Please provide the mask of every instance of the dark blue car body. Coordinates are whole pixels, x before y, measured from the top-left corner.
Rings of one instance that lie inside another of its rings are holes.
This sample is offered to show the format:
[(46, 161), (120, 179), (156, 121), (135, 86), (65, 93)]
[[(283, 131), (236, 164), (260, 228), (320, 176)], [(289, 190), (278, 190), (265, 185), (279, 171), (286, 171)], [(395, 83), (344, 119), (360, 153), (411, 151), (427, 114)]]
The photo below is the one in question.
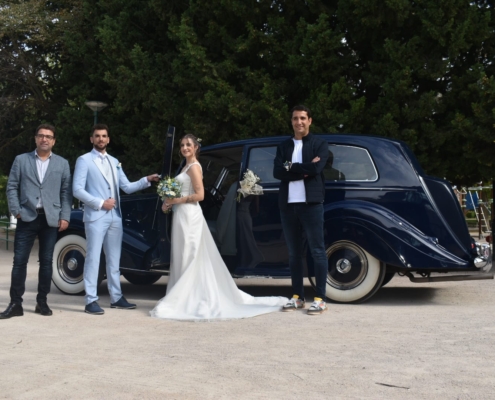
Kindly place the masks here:
[[(330, 157), (324, 171), (326, 194), (324, 204), (324, 223), (328, 262), (327, 297), (332, 301), (353, 303), (366, 300), (397, 273), (406, 275), (414, 282), (442, 280), (491, 279), (491, 252), (489, 247), (475, 243), (470, 235), (459, 203), (448, 181), (425, 175), (413, 154), (403, 142), (377, 137), (357, 135), (319, 135), (328, 142)], [(201, 148), (200, 159), (204, 173), (205, 199), (201, 204), (210, 229), (228, 268), (234, 277), (289, 277), (288, 253), (280, 221), (278, 206), (279, 181), (273, 178), (273, 161), (277, 145), (288, 137), (279, 136), (230, 142)], [(154, 193), (122, 196), (124, 234), (121, 263), (122, 274), (133, 283), (152, 283), (168, 272), (170, 259), (170, 228), (174, 214), (162, 214), (160, 201)], [(73, 210), (69, 230), (60, 239), (54, 255), (54, 283), (65, 293), (80, 293), (83, 289), (81, 276), (84, 262), (84, 229), (81, 210)], [(236, 199), (240, 181), (248, 168), (261, 178), (264, 195)], [(163, 174), (170, 174), (173, 137), (173, 128), (168, 135)], [(307, 276), (312, 277), (311, 259), (307, 258)], [(102, 280), (104, 276), (104, 258), (102, 254)]]

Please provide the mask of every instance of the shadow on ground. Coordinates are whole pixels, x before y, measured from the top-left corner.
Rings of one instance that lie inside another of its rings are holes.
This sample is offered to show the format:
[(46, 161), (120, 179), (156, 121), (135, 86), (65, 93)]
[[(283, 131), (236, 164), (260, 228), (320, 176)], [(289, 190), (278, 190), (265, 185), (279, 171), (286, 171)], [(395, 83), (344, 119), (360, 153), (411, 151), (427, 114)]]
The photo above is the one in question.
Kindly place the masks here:
[(428, 287), (421, 287), (383, 287), (370, 299), (364, 304), (390, 306), (401, 306), (409, 304), (414, 304), (415, 306), (422, 305), (430, 305), (438, 290), (438, 288)]
[[(435, 296), (443, 289), (439, 288), (421, 286), (413, 287), (397, 287), (392, 286), (381, 288), (372, 298), (362, 304), (390, 306), (401, 306), (409, 304), (420, 305), (430, 305)], [(290, 297), (292, 294), (291, 289), (290, 280), (276, 280), (264, 279), (258, 283), (256, 279), (247, 280), (241, 279), (236, 279), (235, 282), (239, 289), (253, 296), (281, 296)], [(165, 295), (167, 286), (166, 283), (167, 277), (161, 279), (153, 285), (134, 285), (123, 280), (121, 285), (123, 292), (126, 296), (135, 300), (149, 300), (153, 301), (161, 299)], [(311, 300), (315, 296), (315, 292), (309, 284), (305, 284), (305, 292), (307, 300)], [(99, 296), (108, 296), (108, 291), (106, 285), (106, 280), (99, 286)]]

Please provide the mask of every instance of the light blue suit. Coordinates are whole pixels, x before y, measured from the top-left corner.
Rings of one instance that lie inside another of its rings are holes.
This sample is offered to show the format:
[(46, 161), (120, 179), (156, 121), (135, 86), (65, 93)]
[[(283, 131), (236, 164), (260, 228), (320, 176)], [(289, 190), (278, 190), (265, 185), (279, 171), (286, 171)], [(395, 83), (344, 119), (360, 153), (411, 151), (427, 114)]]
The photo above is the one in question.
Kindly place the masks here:
[[(102, 246), (105, 253), (107, 280), (111, 303), (117, 302), (122, 296), (120, 284), (120, 269), (119, 271), (123, 231), (120, 207), (120, 201), (119, 188), (125, 192), (130, 193), (147, 188), (150, 184), (145, 177), (135, 182), (129, 182), (117, 159), (107, 154), (110, 163), (113, 180), (107, 180), (99, 154), (95, 149), (77, 159), (73, 179), (73, 195), (84, 203), (84, 220), (87, 243), (87, 251), (84, 269), (84, 279), (86, 295), (86, 305), (98, 300), (97, 291), (97, 284), (100, 261), (100, 257)], [(106, 210), (101, 207), (103, 201), (110, 198), (114, 182), (118, 187), (113, 188), (116, 198), (116, 208), (112, 210)]]

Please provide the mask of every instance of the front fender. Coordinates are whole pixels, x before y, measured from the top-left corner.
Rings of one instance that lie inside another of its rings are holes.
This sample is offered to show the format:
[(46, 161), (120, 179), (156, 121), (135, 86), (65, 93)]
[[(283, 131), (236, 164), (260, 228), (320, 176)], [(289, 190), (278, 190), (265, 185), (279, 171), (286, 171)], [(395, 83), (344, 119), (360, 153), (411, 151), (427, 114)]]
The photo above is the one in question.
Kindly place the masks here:
[[(69, 224), (67, 231), (72, 232), (81, 236), (85, 237), (85, 231), (83, 219), (83, 212), (81, 209), (71, 210), (71, 212)], [(62, 232), (58, 234), (60, 235), (58, 236), (64, 236), (68, 233), (66, 232)]]
[(325, 215), (326, 241), (329, 245), (337, 240), (348, 240), (356, 243), (381, 262), (409, 270), (453, 270), (472, 269), (472, 260), (464, 260), (452, 254), (438, 244), (437, 240), (424, 234), (408, 222), (384, 207), (373, 203), (357, 200), (332, 203), (325, 208)]
[[(151, 254), (153, 250), (157, 245), (157, 241), (151, 243), (140, 231), (138, 221), (130, 221), (127, 216), (123, 228), (122, 248), (120, 264), (120, 268), (140, 270), (148, 270), (151, 264)], [(83, 211), (79, 209), (71, 211), (71, 217), (68, 229), (60, 234), (59, 237), (69, 234), (76, 234), (86, 238), (83, 217)]]

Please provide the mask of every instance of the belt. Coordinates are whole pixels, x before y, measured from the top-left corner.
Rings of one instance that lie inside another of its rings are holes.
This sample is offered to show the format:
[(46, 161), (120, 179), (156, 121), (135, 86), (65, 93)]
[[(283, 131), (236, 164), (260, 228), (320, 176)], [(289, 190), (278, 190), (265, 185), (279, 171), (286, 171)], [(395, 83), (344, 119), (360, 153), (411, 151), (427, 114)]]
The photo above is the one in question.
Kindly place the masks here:
[(36, 210), (37, 214), (45, 214), (44, 208), (37, 208)]

